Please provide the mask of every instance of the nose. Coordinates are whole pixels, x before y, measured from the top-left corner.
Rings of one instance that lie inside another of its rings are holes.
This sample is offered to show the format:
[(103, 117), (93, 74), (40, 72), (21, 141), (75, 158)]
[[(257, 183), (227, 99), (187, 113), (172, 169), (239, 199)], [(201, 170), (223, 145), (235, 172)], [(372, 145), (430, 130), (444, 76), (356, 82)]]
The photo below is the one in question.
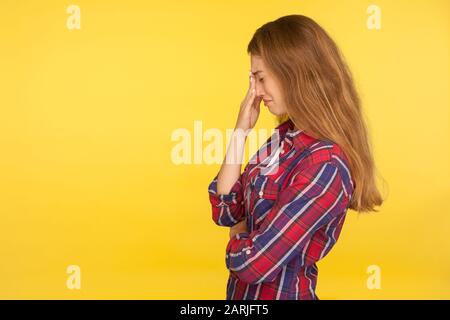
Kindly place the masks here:
[(264, 95), (264, 93), (263, 86), (257, 82), (256, 85), (256, 97), (263, 97)]

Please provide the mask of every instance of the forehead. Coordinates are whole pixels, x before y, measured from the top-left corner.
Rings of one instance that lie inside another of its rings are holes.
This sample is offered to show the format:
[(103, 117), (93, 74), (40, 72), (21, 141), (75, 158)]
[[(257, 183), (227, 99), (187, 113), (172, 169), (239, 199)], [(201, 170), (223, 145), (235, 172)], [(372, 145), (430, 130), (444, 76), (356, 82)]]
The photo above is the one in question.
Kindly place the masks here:
[(265, 64), (264, 63), (261, 57), (253, 55), (251, 55), (251, 71), (254, 73), (258, 71), (266, 72)]

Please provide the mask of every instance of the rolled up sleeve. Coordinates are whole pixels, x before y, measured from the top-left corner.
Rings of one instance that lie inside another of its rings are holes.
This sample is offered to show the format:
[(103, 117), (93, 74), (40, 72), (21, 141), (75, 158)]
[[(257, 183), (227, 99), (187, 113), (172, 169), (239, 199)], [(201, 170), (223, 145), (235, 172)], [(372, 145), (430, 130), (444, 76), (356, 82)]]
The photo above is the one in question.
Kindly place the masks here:
[(244, 205), (243, 186), (242, 179), (243, 175), (241, 174), (240, 178), (235, 182), (230, 191), (229, 194), (217, 194), (217, 183), (218, 173), (209, 185), (208, 188), (209, 197), (212, 209), (212, 219), (217, 225), (229, 227), (233, 226), (240, 221), (244, 219)]

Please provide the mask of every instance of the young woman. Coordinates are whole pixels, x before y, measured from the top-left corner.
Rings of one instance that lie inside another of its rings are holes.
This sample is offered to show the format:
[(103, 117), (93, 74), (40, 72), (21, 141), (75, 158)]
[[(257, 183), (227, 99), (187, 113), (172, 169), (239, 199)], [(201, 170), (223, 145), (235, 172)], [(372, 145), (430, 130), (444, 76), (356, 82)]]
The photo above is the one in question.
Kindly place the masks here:
[[(217, 225), (230, 227), (230, 238), (226, 250), (226, 265), (230, 272), (227, 285), (226, 300), (304, 299), (319, 299), (315, 292), (318, 274), (317, 262), (329, 253), (339, 237), (348, 208), (361, 213), (373, 211), (383, 202), (375, 182), (375, 167), (358, 96), (349, 70), (335, 43), (325, 31), (312, 19), (301, 15), (288, 15), (263, 25), (255, 33), (248, 46), (251, 63), (250, 82), (247, 94), (242, 103), (224, 163), (208, 187), (213, 219)], [(261, 99), (279, 122), (274, 134), (267, 140), (241, 173), (241, 162), (247, 136), (258, 120)]]

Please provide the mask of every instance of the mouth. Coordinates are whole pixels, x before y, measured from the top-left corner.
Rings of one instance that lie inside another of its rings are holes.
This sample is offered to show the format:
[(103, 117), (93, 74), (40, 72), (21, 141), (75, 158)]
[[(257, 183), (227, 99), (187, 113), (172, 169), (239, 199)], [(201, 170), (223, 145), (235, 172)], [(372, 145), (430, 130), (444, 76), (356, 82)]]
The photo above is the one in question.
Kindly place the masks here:
[(266, 105), (271, 102), (273, 101), (271, 100), (263, 100)]

